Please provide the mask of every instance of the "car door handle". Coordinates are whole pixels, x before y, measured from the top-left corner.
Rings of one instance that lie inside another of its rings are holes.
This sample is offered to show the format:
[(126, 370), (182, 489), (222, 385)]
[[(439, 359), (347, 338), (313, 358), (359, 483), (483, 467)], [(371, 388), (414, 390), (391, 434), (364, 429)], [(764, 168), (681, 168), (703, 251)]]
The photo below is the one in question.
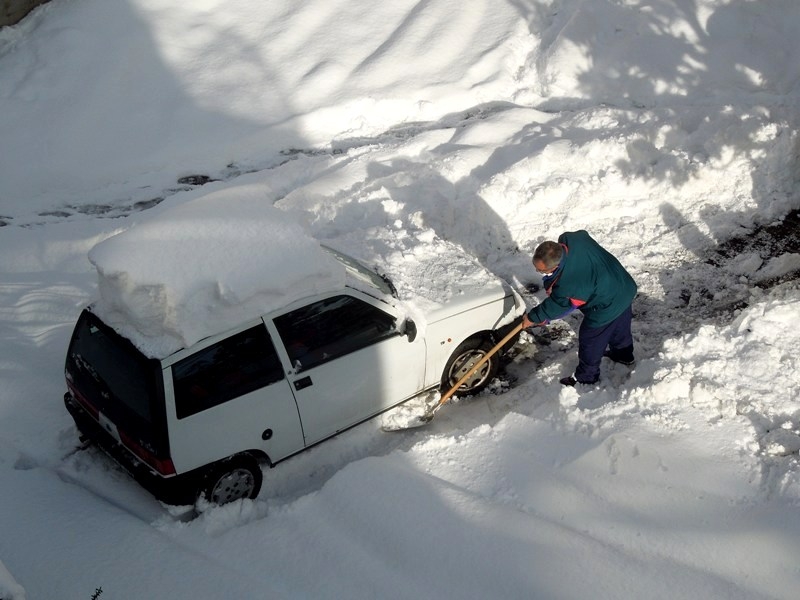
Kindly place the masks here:
[(295, 387), (298, 391), (313, 385), (313, 383), (309, 375), (305, 377), (294, 382)]

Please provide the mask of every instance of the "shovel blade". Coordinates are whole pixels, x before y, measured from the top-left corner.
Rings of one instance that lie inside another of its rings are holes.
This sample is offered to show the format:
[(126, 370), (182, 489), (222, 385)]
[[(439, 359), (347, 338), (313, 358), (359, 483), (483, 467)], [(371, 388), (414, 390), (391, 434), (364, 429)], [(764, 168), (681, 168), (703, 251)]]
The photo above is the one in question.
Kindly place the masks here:
[(398, 432), (421, 427), (427, 425), (432, 418), (426, 415), (422, 415), (401, 423), (385, 423), (381, 425), (381, 430), (385, 432)]
[(438, 396), (438, 391), (434, 394), (430, 394), (420, 400), (415, 398), (383, 414), (381, 417), (380, 425), (382, 430), (387, 432), (407, 430), (423, 426), (430, 422), (433, 418), (433, 412), (429, 407), (432, 398), (437, 400)]

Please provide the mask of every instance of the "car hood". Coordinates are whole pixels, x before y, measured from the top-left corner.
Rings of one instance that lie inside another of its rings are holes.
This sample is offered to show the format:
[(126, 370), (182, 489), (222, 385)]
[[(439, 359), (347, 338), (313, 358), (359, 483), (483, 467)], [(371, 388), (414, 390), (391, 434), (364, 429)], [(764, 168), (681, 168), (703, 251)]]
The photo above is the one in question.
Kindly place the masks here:
[(521, 306), (522, 302), (510, 286), (498, 276), (487, 269), (476, 259), (468, 254), (459, 246), (438, 238), (428, 241), (424, 249), (396, 251), (376, 256), (372, 261), (361, 259), (366, 264), (370, 264), (378, 272), (387, 276), (394, 284), (398, 298), (414, 317), (423, 317), (428, 324), (509, 296), (515, 297), (515, 305)]
[[(508, 297), (514, 298), (511, 304), (505, 304), (517, 308), (521, 305), (516, 300), (517, 296), (509, 286), (500, 281), (482, 288), (468, 291), (462, 294), (451, 297), (447, 303), (427, 312), (425, 316), (428, 323), (431, 324), (474, 309), (480, 306), (503, 300)], [(519, 310), (512, 310), (499, 321), (497, 325), (502, 325), (518, 316)]]

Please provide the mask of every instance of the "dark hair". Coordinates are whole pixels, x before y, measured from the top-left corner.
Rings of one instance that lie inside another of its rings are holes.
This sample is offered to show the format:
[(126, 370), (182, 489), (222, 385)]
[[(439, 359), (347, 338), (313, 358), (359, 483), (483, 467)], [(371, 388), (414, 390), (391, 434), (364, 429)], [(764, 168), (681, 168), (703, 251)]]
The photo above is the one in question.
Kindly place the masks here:
[(533, 257), (533, 262), (542, 262), (547, 270), (556, 268), (560, 262), (563, 255), (563, 248), (559, 243), (552, 241), (545, 241), (538, 246), (535, 251)]

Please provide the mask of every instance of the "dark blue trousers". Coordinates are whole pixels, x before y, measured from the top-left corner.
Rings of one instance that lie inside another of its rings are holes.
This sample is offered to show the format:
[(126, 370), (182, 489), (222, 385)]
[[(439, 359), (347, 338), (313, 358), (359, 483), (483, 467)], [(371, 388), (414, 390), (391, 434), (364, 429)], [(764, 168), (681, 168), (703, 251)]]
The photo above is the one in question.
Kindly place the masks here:
[(579, 364), (574, 375), (575, 379), (580, 383), (594, 383), (599, 379), (601, 359), (608, 348), (614, 358), (621, 361), (630, 362), (634, 361), (633, 350), (633, 340), (631, 332), (632, 311), (630, 306), (622, 314), (609, 324), (597, 328), (587, 327), (584, 320), (579, 330), (579, 347), (578, 352)]

